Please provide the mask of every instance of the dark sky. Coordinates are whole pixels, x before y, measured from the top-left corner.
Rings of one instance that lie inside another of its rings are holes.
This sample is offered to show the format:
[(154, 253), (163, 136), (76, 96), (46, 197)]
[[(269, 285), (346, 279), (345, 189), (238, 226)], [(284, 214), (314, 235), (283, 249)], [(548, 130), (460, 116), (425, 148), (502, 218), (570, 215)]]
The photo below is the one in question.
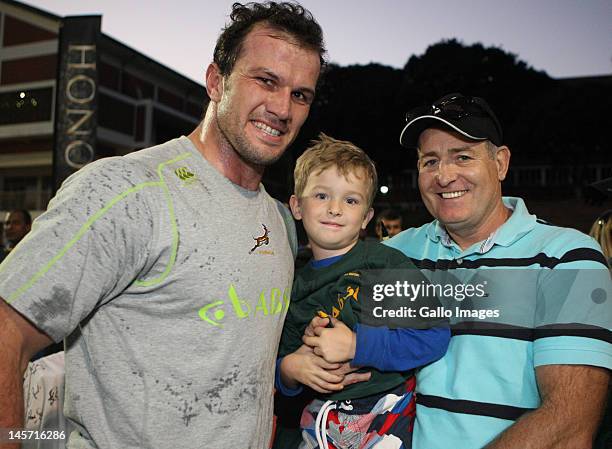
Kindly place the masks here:
[[(478, 42), (499, 47), (516, 54), (534, 68), (545, 71), (553, 77), (564, 77), (612, 74), (612, 0), (606, 0), (397, 0), (303, 0), (302, 4), (311, 10), (324, 29), (331, 61), (344, 65), (374, 62), (401, 68), (412, 54), (422, 54), (428, 46), (445, 38), (456, 38), (466, 44)], [(228, 16), (232, 0), (154, 0), (146, 2), (133, 0), (30, 0), (26, 2), (58, 15), (85, 14), (103, 14), (102, 27), (104, 32), (191, 78), (201, 83), (206, 66), (211, 60), (215, 41)]]

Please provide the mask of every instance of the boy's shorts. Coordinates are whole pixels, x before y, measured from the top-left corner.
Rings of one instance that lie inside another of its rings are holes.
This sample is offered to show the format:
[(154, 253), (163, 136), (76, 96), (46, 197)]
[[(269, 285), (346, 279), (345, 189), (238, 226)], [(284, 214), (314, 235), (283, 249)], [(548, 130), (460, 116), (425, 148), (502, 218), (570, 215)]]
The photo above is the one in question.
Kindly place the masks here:
[[(302, 415), (300, 424), (303, 440), (299, 449), (322, 449), (317, 440), (317, 432), (322, 441), (324, 427), (329, 449), (373, 449), (378, 447), (388, 449), (410, 449), (416, 406), (414, 391), (415, 381), (414, 375), (403, 384), (385, 392), (370, 396), (353, 400), (337, 401), (324, 401), (316, 399), (305, 408)], [(323, 422), (317, 426), (317, 415)]]

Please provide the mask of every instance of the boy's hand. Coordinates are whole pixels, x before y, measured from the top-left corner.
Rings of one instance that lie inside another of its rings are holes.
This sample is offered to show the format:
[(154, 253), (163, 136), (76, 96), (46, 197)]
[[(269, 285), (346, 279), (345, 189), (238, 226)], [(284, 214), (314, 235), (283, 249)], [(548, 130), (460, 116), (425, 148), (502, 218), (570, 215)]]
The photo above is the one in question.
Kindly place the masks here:
[[(306, 330), (302, 340), (305, 344), (313, 348), (315, 354), (324, 358), (326, 362), (332, 363), (345, 362), (354, 358), (356, 345), (356, 334), (353, 332), (343, 323), (334, 318), (325, 318), (315, 317)], [(331, 320), (333, 328), (322, 327), (320, 324), (328, 325)], [(312, 333), (314, 336), (308, 335)]]
[[(343, 365), (336, 363), (328, 363), (322, 358), (314, 354), (313, 349), (303, 344), (297, 351), (284, 357), (280, 365), (281, 377), (282, 382), (288, 387), (295, 388), (300, 384), (305, 385), (320, 393), (329, 393), (343, 389), (344, 374), (341, 369)], [(334, 374), (333, 370), (337, 370)]]
[(327, 327), (330, 322), (332, 318), (324, 318), (319, 316), (315, 316), (311, 321), (307, 327), (304, 332), (304, 336), (313, 337), (315, 336), (314, 330), (318, 327), (322, 327), (323, 328)]

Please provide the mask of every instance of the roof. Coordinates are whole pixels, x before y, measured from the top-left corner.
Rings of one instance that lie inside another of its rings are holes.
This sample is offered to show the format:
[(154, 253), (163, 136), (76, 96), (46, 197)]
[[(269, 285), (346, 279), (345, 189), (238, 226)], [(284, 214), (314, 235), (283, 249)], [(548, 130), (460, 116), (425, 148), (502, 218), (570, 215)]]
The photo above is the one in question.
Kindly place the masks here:
[[(136, 60), (147, 66), (153, 67), (166, 76), (177, 80), (183, 85), (195, 91), (206, 89), (203, 85), (194, 81), (165, 65), (142, 53), (114, 38), (104, 33), (101, 33), (102, 43), (103, 46), (107, 45), (106, 50), (117, 51), (120, 55), (124, 55), (126, 59), (132, 60)], [(43, 16), (48, 19), (54, 20), (61, 22), (63, 17), (33, 6), (14, 0), (0, 0), (0, 3), (5, 3), (25, 10), (35, 14)]]

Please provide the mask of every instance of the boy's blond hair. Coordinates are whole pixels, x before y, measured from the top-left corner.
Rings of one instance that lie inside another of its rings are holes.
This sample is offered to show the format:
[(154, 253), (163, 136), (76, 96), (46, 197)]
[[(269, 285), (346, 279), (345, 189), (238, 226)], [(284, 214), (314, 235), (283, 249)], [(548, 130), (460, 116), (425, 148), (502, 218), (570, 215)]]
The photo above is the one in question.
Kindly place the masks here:
[(312, 141), (312, 145), (298, 158), (294, 171), (294, 177), (295, 185), (294, 192), (297, 197), (301, 198), (305, 189), (308, 179), (312, 173), (317, 174), (334, 165), (346, 179), (350, 173), (357, 176), (356, 172), (361, 169), (365, 175), (364, 181), (369, 182), (368, 209), (372, 206), (377, 187), (377, 174), (374, 162), (370, 159), (364, 151), (350, 142), (338, 140), (330, 137), (321, 132), (318, 140)]

